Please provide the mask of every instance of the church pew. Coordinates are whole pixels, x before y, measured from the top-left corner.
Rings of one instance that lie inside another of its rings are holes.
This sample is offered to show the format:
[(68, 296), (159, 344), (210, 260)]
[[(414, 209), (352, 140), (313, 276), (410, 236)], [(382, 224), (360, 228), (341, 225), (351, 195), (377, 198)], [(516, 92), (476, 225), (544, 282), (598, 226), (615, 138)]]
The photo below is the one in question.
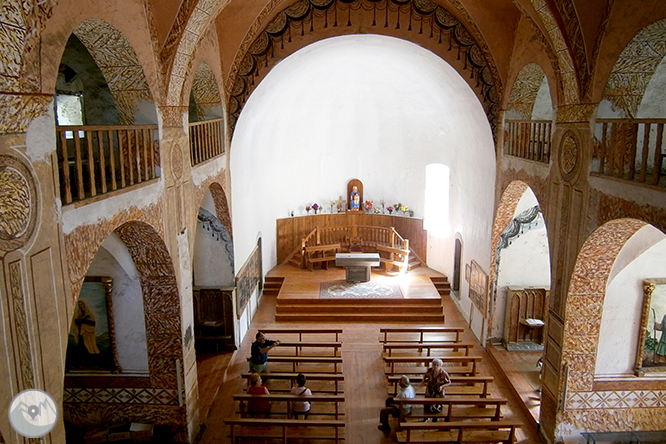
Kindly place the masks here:
[(400, 423), (401, 430), (396, 433), (398, 443), (472, 443), (476, 442), (483, 443), (498, 443), (513, 444), (515, 440), (515, 433), (517, 428), (521, 427), (520, 423), (513, 421), (501, 421), (474, 421), (423, 423), (425, 422), (410, 422)]
[(415, 352), (422, 353), (425, 349), (428, 357), (432, 356), (433, 350), (448, 351), (449, 354), (456, 353), (461, 353), (465, 355), (469, 355), (469, 350), (474, 347), (475, 344), (471, 342), (426, 342), (422, 343), (408, 342), (388, 342), (383, 344), (383, 354), (386, 356), (394, 356), (394, 351)]
[[(502, 418), (501, 407), (507, 405), (507, 399), (503, 398), (485, 398), (463, 397), (455, 397), (446, 395), (444, 398), (417, 398), (409, 399), (395, 398), (394, 402), (399, 408), (404, 404), (412, 405), (412, 411), (410, 415), (404, 415), (401, 408), (400, 413), (399, 422), (402, 423), (409, 419), (416, 420), (427, 418), (437, 418), (448, 422), (460, 420), (489, 420), (497, 421)], [(441, 413), (431, 413), (425, 411), (424, 406), (429, 405), (439, 405), (443, 405)]]
[[(404, 328), (381, 328), (379, 341), (382, 343), (393, 342), (416, 342), (421, 343), (429, 341), (446, 342), (460, 342), (460, 334), (465, 331), (465, 327), (406, 327)], [(451, 336), (452, 333), (456, 338), (450, 341), (442, 338)]]
[[(305, 336), (314, 340), (330, 340), (331, 336), (335, 342), (340, 341), (340, 336), (343, 331), (342, 329), (332, 328), (271, 328), (269, 329), (260, 330), (270, 339), (274, 339), (269, 335), (279, 334), (281, 338), (286, 335), (293, 336), (298, 339), (292, 339), (295, 341), (303, 341)], [(291, 338), (283, 338), (287, 340)]]
[(337, 444), (344, 439), (344, 430), (345, 422), (338, 420), (319, 420), (309, 419), (305, 420), (287, 419), (265, 419), (243, 418), (231, 418), (224, 421), (230, 426), (231, 443), (234, 444), (244, 438), (255, 439), (259, 438), (272, 439), (282, 439), (283, 443), (291, 442), (292, 439), (330, 440)]
[[(344, 380), (344, 375), (340, 374), (324, 373), (304, 373), (307, 379), (306, 387), (311, 389), (312, 393), (331, 393), (338, 394), (344, 392), (340, 385)], [(288, 387), (282, 391), (290, 392), (291, 387), (296, 386), (296, 380), (298, 373), (261, 373), (262, 380), (271, 382), (270, 392), (281, 391), (272, 384), (274, 380), (284, 381), (289, 383)], [(242, 373), (241, 376), (249, 385), (249, 379), (252, 373)], [(333, 385), (333, 388), (327, 390), (320, 387), (322, 385)], [(325, 384), (316, 384), (318, 381)]]
[[(270, 413), (271, 416), (278, 415), (286, 416), (288, 419), (292, 418), (292, 403), (306, 401), (311, 403), (311, 409), (308, 416), (334, 416), (337, 421), (344, 413), (342, 409), (345, 399), (344, 395), (322, 395), (302, 396), (287, 394), (276, 394), (264, 395), (266, 394), (233, 394), (233, 400), (239, 402), (239, 410), (242, 418), (247, 415), (246, 408), (247, 402), (253, 399), (271, 400), (272, 406)], [(279, 407), (284, 405), (284, 409)]]
[(297, 372), (338, 373), (342, 373), (342, 358), (338, 356), (270, 356), (268, 360), (270, 368), (277, 372), (276, 367), (291, 367), (291, 372)]
[(280, 340), (280, 345), (272, 350), (270, 356), (286, 355), (287, 351), (292, 353), (288, 356), (339, 356), (339, 351), (343, 343), (338, 341), (326, 342), (298, 341), (284, 341)]
[[(388, 375), (419, 375), (424, 374), (427, 370), (428, 366), (434, 358), (430, 357), (406, 356), (392, 356), (383, 358), (386, 365), (385, 373)], [(450, 374), (474, 376), (478, 375), (477, 365), (483, 358), (480, 356), (436, 356), (444, 362), (444, 369)]]
[[(451, 385), (445, 388), (446, 396), (476, 396), (484, 398), (489, 396), (488, 385), (494, 381), (493, 376), (462, 376), (450, 375)], [(401, 375), (388, 375), (389, 390), (388, 392), (391, 397), (396, 395)], [(422, 381), (422, 376), (414, 376), (409, 378), (413, 385), (417, 395), (423, 395), (425, 390), (424, 386), (420, 384)]]

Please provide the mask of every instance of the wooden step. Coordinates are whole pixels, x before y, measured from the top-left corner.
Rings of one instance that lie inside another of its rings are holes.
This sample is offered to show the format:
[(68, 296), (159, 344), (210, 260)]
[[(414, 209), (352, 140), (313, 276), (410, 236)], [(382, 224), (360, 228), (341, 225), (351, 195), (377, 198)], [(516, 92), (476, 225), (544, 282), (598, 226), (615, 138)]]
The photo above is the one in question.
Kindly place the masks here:
[(334, 321), (338, 322), (371, 321), (410, 323), (409, 322), (444, 324), (444, 316), (442, 313), (436, 314), (417, 314), (407, 313), (375, 314), (353, 313), (337, 313), (333, 309), (331, 313), (310, 313), (300, 314), (296, 313), (284, 314), (280, 314), (276, 313), (275, 318), (276, 322), (302, 322), (306, 321), (319, 322), (327, 322)]
[(343, 305), (363, 305), (382, 306), (389, 305), (395, 308), (397, 306), (401, 308), (404, 305), (426, 305), (430, 307), (441, 307), (441, 298), (430, 297), (430, 298), (349, 298), (327, 298), (323, 299), (319, 298), (278, 298), (278, 305), (311, 305), (320, 306)]
[(266, 277), (264, 284), (263, 295), (270, 296), (277, 296), (279, 293), (284, 281), (284, 277)]
[[(327, 311), (334, 311), (337, 313), (367, 313), (377, 314), (392, 313), (396, 310), (396, 306), (384, 305), (383, 306), (377, 305), (345, 304), (339, 305), (325, 305)], [(280, 314), (291, 313), (318, 313), (322, 312), (323, 307), (312, 304), (302, 305), (284, 304), (279, 304), (276, 308), (276, 313)], [(432, 315), (434, 308), (428, 305), (401, 305), (400, 310), (414, 314), (426, 313)]]

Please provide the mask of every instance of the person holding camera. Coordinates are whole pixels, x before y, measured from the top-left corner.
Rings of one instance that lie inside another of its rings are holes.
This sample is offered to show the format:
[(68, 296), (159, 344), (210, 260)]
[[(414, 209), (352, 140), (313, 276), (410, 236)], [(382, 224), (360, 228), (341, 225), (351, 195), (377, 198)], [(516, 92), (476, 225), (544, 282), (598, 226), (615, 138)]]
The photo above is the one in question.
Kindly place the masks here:
[(280, 344), (280, 341), (275, 341), (267, 339), (263, 332), (257, 332), (255, 341), (251, 347), (251, 355), (249, 363), (250, 372), (257, 373), (270, 373), (268, 363), (268, 352), (272, 349)]

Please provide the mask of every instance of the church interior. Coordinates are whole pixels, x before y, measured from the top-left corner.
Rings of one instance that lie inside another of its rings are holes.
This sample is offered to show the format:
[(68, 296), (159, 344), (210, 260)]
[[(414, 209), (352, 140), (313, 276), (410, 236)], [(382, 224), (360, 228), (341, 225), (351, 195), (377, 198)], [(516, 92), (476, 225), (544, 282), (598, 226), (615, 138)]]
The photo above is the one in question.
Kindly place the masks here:
[[(399, 442), (508, 442), (513, 443), (666, 442), (666, 3), (653, 0), (3, 0), (0, 14), (0, 404), (9, 410), (24, 390), (42, 390), (54, 399), (59, 415), (50, 425), (31, 415), (32, 424), (50, 427), (47, 434), (26, 437), (9, 416), (0, 415), (0, 443), (174, 442), (179, 443), (272, 442), (394, 443)], [(269, 352), (270, 374), (262, 375), (271, 395), (248, 395), (248, 361), (257, 331), (281, 343)], [(377, 431), (380, 411), (408, 373), (416, 391), (410, 416), (390, 419), (391, 431)], [(424, 395), (423, 375), (434, 358), (441, 358), (452, 379), (440, 404)], [(300, 372), (308, 377), (312, 414), (299, 420), (290, 389)], [(258, 397), (271, 400), (271, 416), (252, 415), (246, 410)]]

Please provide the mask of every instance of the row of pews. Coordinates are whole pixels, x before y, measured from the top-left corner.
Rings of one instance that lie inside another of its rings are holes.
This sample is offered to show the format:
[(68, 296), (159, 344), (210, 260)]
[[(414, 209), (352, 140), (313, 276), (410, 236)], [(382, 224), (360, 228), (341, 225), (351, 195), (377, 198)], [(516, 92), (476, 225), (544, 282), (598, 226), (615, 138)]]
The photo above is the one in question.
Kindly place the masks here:
[[(271, 350), (269, 358), (270, 373), (261, 375), (269, 390), (271, 395), (248, 395), (245, 390), (249, 384), (251, 373), (242, 373), (241, 377), (245, 380), (242, 393), (233, 394), (235, 415), (224, 422), (230, 426), (230, 437), (233, 444), (247, 438), (281, 439), (285, 443), (298, 439), (321, 440), (337, 442), (344, 440), (345, 412), (343, 361), (341, 355), (341, 329), (296, 329), (282, 328), (262, 330), (270, 340), (280, 339), (280, 346)], [(244, 407), (251, 399), (260, 399), (269, 400), (272, 405), (269, 418), (250, 417)], [(306, 386), (312, 392), (312, 396), (298, 396), (290, 393), (292, 387), (296, 386), (296, 378), (299, 373), (303, 373), (307, 379)], [(293, 402), (309, 401), (312, 407), (306, 419), (297, 419), (292, 409)]]
[[(493, 381), (493, 377), (478, 375), (478, 364), (482, 358), (473, 354), (474, 344), (461, 341), (461, 334), (465, 328), (449, 327), (423, 327), (419, 328), (385, 328), (380, 330), (380, 341), (383, 347), (383, 357), (388, 384), (388, 396), (394, 396), (397, 391), (400, 375), (408, 375), (416, 392), (416, 399), (403, 400), (395, 399), (398, 408), (405, 404), (413, 405), (411, 413), (405, 417), (401, 412), (398, 420), (396, 437), (399, 443), (471, 443), (476, 442), (513, 444), (519, 423), (505, 420), (501, 409), (507, 405), (507, 399), (492, 396), (488, 387)], [(425, 398), (422, 378), (434, 358), (440, 358), (451, 377), (452, 384), (446, 388), (445, 398)], [(435, 414), (424, 410), (426, 405), (443, 405), (441, 413)]]
[[(479, 374), (480, 356), (474, 354), (474, 343), (465, 342), (460, 338), (465, 328), (451, 327), (416, 327), (412, 328), (381, 328), (380, 333), (388, 396), (395, 396), (401, 375), (408, 375), (417, 393), (416, 399), (394, 401), (400, 406), (404, 403), (412, 405), (411, 415), (398, 417), (396, 428), (398, 443), (502, 443), (513, 444), (519, 423), (505, 420), (503, 410), (508, 405), (505, 398), (493, 397), (490, 388), (494, 377)], [(244, 384), (242, 393), (233, 394), (235, 415), (225, 421), (230, 427), (231, 442), (235, 443), (247, 438), (280, 439), (285, 443), (298, 439), (323, 440), (337, 443), (345, 439), (345, 405), (341, 329), (263, 329), (269, 339), (279, 339), (281, 344), (270, 352), (269, 364), (272, 372), (261, 376), (267, 382), (271, 395), (250, 395), (245, 392), (251, 373), (243, 373)], [(442, 398), (425, 398), (422, 378), (434, 357), (441, 359), (450, 375), (452, 384), (446, 388), (446, 396)], [(252, 399), (266, 399), (272, 402), (270, 418), (249, 417), (242, 406)], [(311, 390), (312, 396), (304, 397), (290, 394), (290, 389), (295, 386), (298, 373), (303, 373), (307, 379), (306, 387)], [(292, 410), (292, 403), (305, 400), (311, 403), (311, 409), (307, 419), (297, 419)], [(425, 412), (424, 406), (438, 404), (443, 406), (440, 414)]]

